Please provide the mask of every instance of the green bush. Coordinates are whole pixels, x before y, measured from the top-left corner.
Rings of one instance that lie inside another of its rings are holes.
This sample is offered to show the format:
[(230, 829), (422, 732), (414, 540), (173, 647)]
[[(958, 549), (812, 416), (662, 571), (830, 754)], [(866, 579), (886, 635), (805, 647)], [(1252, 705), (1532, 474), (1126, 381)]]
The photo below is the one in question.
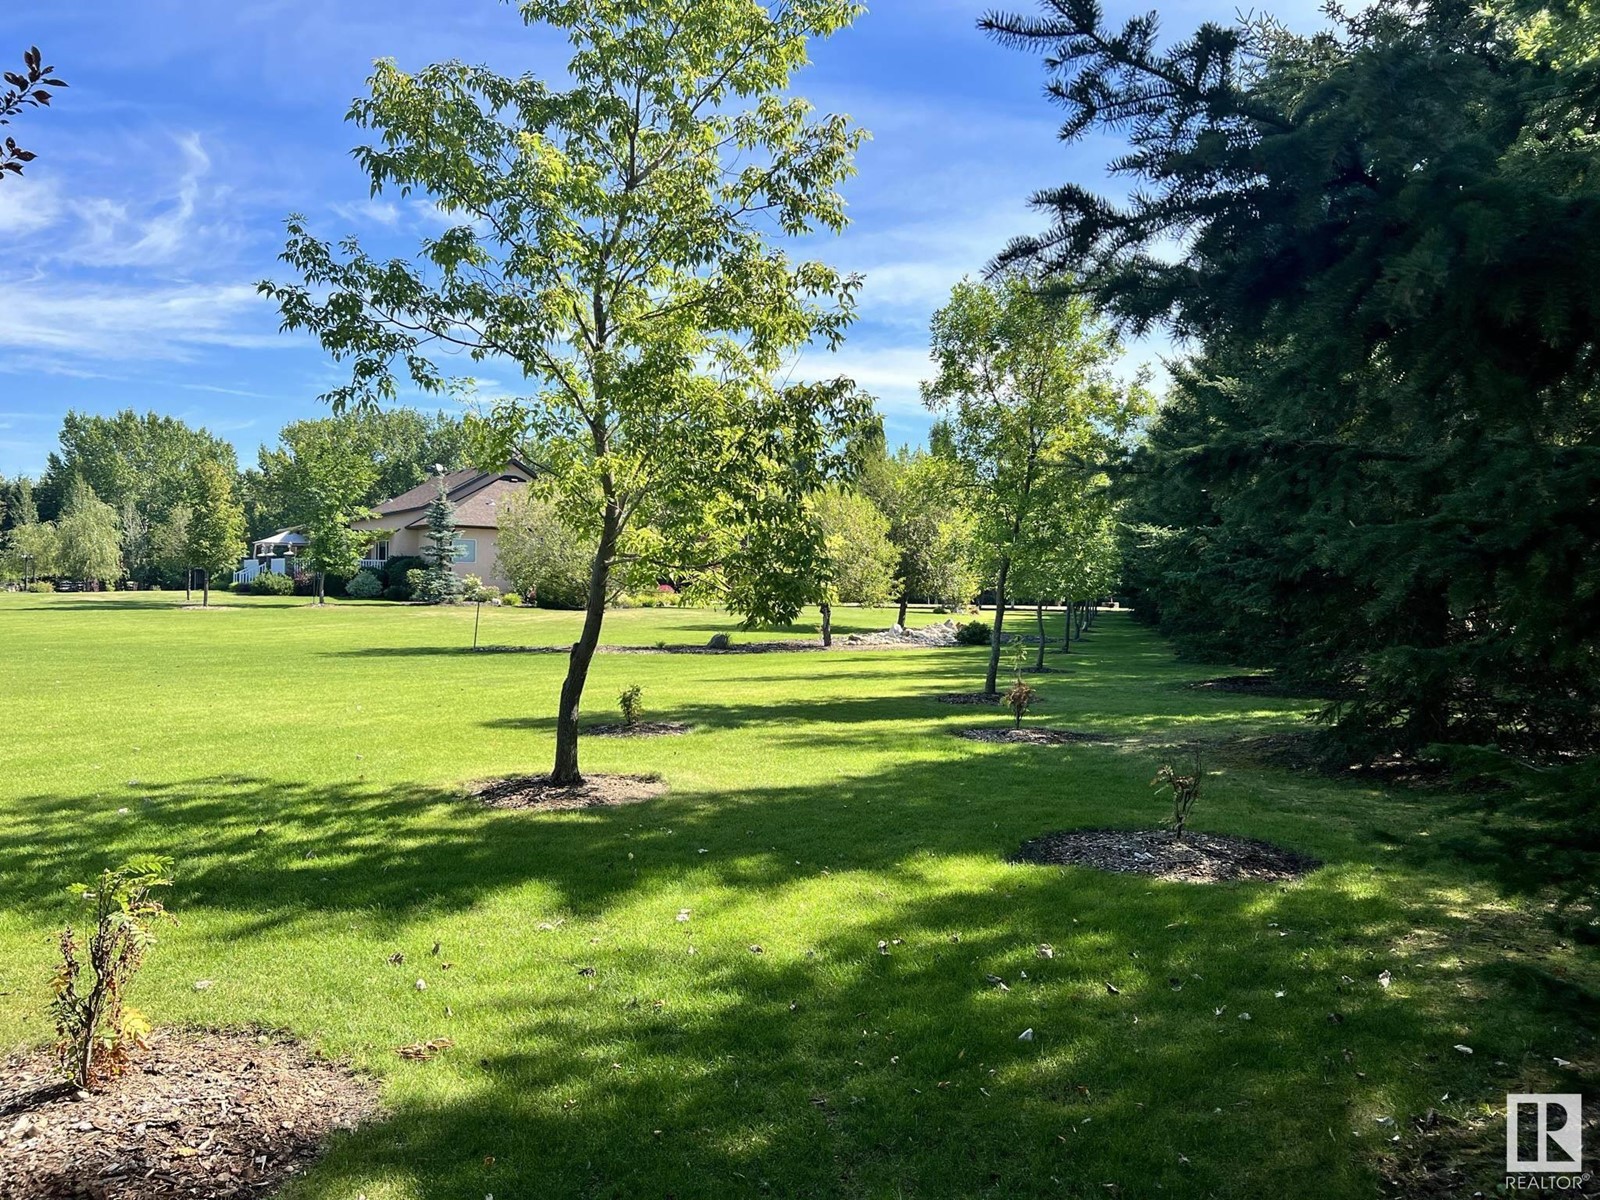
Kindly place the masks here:
[(56, 590), (54, 584), (49, 581), (39, 580), (28, 584), (26, 588), (27, 592), (37, 594), (52, 593)]
[(419, 556), (399, 556), (390, 558), (382, 569), (382, 579), (386, 586), (398, 586), (405, 583), (407, 572), (418, 569), (425, 569), (427, 563)]
[(391, 586), (384, 589), (381, 597), (386, 600), (403, 602), (411, 599), (412, 592), (410, 588), (403, 586)]
[(382, 595), (384, 586), (379, 576), (373, 570), (360, 570), (346, 585), (345, 590), (348, 596), (355, 599), (375, 599)]
[(989, 623), (981, 620), (973, 620), (959, 626), (955, 636), (958, 644), (970, 646), (989, 645), (992, 639), (992, 628)]
[(286, 575), (264, 571), (251, 582), (251, 590), (255, 595), (285, 596), (293, 594), (295, 587), (294, 580)]
[(501, 598), (501, 604), (505, 606), (518, 607), (523, 603), (522, 598), (517, 592), (507, 592)]
[(643, 713), (642, 694), (642, 687), (637, 684), (631, 684), (622, 690), (619, 696), (619, 705), (625, 725), (632, 726), (637, 725)]

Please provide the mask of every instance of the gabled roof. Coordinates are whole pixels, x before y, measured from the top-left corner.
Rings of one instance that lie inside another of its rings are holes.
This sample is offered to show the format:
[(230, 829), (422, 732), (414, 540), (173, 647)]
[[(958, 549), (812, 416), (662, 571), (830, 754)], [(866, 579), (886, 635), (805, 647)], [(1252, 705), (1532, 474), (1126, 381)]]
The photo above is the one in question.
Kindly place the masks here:
[(513, 458), (505, 471), (483, 471), (472, 467), (447, 473), (440, 477), (432, 477), (401, 494), (379, 503), (373, 510), (375, 516), (390, 516), (424, 509), (437, 496), (441, 477), (450, 501), (458, 506), (485, 487), (498, 482), (525, 483), (534, 476), (534, 470), (519, 459)]
[[(527, 486), (527, 481), (517, 477), (500, 476), (492, 479), (485, 485), (466, 496), (455, 508), (455, 525), (461, 528), (498, 528), (501, 507), (505, 500)], [(409, 523), (408, 528), (421, 528), (426, 526), (426, 516)]]

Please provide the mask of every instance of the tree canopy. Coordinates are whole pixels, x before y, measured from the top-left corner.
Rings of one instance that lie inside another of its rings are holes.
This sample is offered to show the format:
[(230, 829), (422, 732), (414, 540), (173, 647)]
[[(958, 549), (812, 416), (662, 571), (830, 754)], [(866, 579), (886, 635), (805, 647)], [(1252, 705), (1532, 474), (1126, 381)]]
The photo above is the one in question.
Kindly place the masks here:
[(578, 781), (578, 711), (619, 549), (630, 529), (651, 531), (646, 547), (664, 563), (699, 563), (708, 525), (746, 525), (775, 549), (811, 554), (800, 501), (839, 471), (841, 437), (867, 416), (852, 389), (779, 389), (772, 376), (801, 346), (837, 344), (852, 315), (856, 282), (818, 261), (793, 261), (777, 241), (845, 226), (842, 184), (861, 136), (843, 116), (818, 117), (788, 86), (806, 59), (806, 41), (843, 28), (860, 10), (851, 0), (795, 0), (779, 5), (689, 0), (524, 0), (522, 19), (564, 31), (573, 48), (564, 91), (532, 75), (510, 77), (456, 61), (412, 73), (380, 61), (351, 118), (377, 138), (355, 152), (375, 191), (425, 192), (454, 225), (423, 244), (415, 260), (372, 259), (355, 241), (334, 247), (293, 217), (283, 258), (300, 281), (261, 286), (280, 306), (285, 327), (307, 330), (351, 370), (350, 381), (328, 394), (337, 409), (395, 398), (402, 377), (430, 392), (450, 387), (436, 359), (442, 352), (507, 363), (529, 382), (533, 394), (497, 402), (475, 425), (481, 460), (501, 464), (520, 446), (538, 445), (543, 486), (594, 549), (585, 626), (573, 652), (558, 715), (556, 779)]
[(988, 283), (962, 281), (932, 320), (932, 351), (937, 374), (921, 386), (925, 403), (939, 418), (933, 434), (934, 452), (949, 464), (975, 523), (975, 537), (994, 584), (996, 608), (985, 691), (996, 691), (1003, 623), (1011, 571), (1037, 525), (1053, 510), (1072, 503), (1080, 488), (1126, 456), (1126, 436), (1147, 405), (1142, 384), (1122, 385), (1109, 372), (1120, 347), (1083, 297), (1045, 295), (1025, 276), (1013, 275)]

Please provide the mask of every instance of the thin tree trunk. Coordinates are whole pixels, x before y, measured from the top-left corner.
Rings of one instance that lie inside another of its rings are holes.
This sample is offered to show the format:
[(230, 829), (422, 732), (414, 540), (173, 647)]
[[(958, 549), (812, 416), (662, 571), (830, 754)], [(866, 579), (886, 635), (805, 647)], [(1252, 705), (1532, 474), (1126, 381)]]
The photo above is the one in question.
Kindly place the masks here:
[(1037, 600), (1036, 605), (1036, 619), (1039, 641), (1035, 665), (1035, 671), (1042, 671), (1045, 666), (1045, 650), (1046, 644), (1045, 631), (1044, 608), (1042, 600)]
[(1061, 650), (1070, 653), (1071, 649), (1072, 631), (1074, 615), (1074, 604), (1070, 599), (1065, 602), (1063, 636)]
[(984, 691), (989, 694), (997, 693), (997, 683), (1001, 646), (1002, 628), (1006, 603), (1006, 590), (1011, 559), (1007, 556), (1001, 559), (997, 578), (995, 616), (991, 637), (991, 644)]
[(187, 567), (185, 572), (186, 578), (185, 590), (186, 594), (185, 598), (187, 603), (192, 602), (192, 593), (194, 578), (194, 569), (191, 567)]
[(826, 648), (831, 648), (832, 642), (831, 615), (831, 604), (827, 603), (820, 604), (822, 644)]
[(202, 574), (203, 598), (202, 607), (209, 607), (209, 591), (210, 573), (209, 569), (203, 569)]
[[(589, 669), (600, 638), (609, 587), (609, 571), (619, 535), (620, 515), (616, 499), (607, 499), (599, 543), (592, 563), (584, 622), (579, 640), (572, 646), (567, 673), (562, 686), (557, 717), (555, 758), (551, 776), (553, 784), (580, 785), (583, 779), (579, 766), (579, 720), (582, 697)], [(612, 490), (607, 478), (606, 491)]]
[(903, 631), (906, 625), (908, 609), (908, 597), (902, 593), (899, 603), (899, 607), (897, 623)]
[(317, 571), (316, 603), (320, 606), (325, 605), (325, 574), (321, 571)]

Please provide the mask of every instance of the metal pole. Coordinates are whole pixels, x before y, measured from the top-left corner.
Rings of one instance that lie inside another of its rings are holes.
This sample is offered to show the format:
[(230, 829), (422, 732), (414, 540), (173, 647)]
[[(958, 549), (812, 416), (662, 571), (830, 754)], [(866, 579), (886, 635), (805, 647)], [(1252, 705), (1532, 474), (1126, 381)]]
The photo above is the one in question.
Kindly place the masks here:
[(483, 605), (481, 599), (476, 605), (474, 628), (473, 649), (475, 652), (478, 648), (479, 623), (481, 620), (481, 612)]

